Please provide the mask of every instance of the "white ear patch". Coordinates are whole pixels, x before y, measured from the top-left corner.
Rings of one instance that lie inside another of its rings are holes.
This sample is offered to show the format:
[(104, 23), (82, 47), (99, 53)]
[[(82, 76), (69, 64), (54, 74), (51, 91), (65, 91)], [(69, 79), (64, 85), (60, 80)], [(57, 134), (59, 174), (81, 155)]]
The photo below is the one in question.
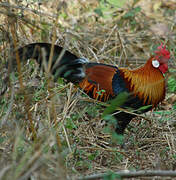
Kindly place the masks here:
[(159, 61), (157, 60), (153, 60), (152, 63), (153, 67), (158, 68), (160, 65)]

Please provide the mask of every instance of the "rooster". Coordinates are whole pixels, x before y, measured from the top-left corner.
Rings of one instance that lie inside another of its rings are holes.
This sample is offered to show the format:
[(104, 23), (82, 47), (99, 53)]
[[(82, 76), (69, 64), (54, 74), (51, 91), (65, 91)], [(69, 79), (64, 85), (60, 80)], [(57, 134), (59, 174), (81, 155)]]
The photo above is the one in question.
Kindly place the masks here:
[[(115, 66), (106, 64), (89, 62), (86, 58), (80, 58), (68, 51), (58, 45), (54, 45), (51, 67), (50, 71), (56, 81), (58, 77), (62, 77), (68, 81), (73, 83), (79, 86), (87, 95), (96, 100), (104, 102), (113, 99), (121, 93), (126, 92), (130, 95), (121, 106), (121, 108), (126, 109), (133, 109), (137, 113), (143, 113), (148, 111), (156, 107), (160, 102), (164, 100), (165, 96), (165, 82), (163, 74), (168, 70), (168, 62), (170, 58), (170, 52), (161, 44), (154, 53), (147, 61), (145, 65), (136, 69), (131, 70), (126, 68), (119, 68)], [(31, 59), (31, 58), (36, 59), (40, 66), (49, 62), (49, 58), (51, 51), (51, 43), (32, 43), (18, 49), (17, 51), (19, 55), (21, 61)], [(131, 119), (135, 117), (135, 113), (128, 113), (124, 111), (117, 111), (114, 115), (117, 121), (116, 130), (116, 134), (123, 134), (125, 129), (131, 120)], [(142, 108), (140, 107), (146, 106), (146, 108)], [(13, 59), (12, 64), (15, 62)]]

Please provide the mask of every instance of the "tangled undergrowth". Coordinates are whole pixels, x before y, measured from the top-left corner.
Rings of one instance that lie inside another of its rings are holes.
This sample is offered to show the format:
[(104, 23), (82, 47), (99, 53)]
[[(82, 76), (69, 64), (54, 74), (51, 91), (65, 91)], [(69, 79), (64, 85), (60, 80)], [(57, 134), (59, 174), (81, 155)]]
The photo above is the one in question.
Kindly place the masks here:
[(86, 1), (82, 0), (68, 1), (38, 1), (34, 0), (17, 2), (13, 0), (6, 2), (0, 2), (1, 22), (0, 21), (1, 79), (8, 75), (4, 66), (9, 59), (14, 48), (33, 42), (51, 42), (63, 46), (80, 57), (85, 57), (92, 61), (105, 63), (132, 68), (138, 67), (145, 62), (155, 48), (162, 42), (170, 49), (172, 57), (170, 64), (170, 72), (166, 74), (167, 88), (166, 99), (157, 109), (133, 120), (125, 132), (123, 147), (121, 143), (121, 139), (112, 137), (113, 131), (111, 122), (102, 119), (103, 107), (97, 102), (92, 100), (76, 87), (71, 84), (66, 84), (62, 79), (58, 79), (58, 83), (54, 84), (47, 74), (39, 69), (35, 61), (31, 61), (21, 66), (21, 70), (10, 76), (11, 80), (6, 93), (0, 99), (0, 171), (0, 179), (50, 179), (76, 179), (81, 176), (92, 174), (122, 170), (176, 170), (176, 142), (175, 138), (176, 128), (176, 23), (176, 4), (174, 0), (163, 1), (159, 0), (154, 1), (150, 0), (146, 1), (141, 0), (121, 1), (117, 2), (112, 0), (92, 0)]

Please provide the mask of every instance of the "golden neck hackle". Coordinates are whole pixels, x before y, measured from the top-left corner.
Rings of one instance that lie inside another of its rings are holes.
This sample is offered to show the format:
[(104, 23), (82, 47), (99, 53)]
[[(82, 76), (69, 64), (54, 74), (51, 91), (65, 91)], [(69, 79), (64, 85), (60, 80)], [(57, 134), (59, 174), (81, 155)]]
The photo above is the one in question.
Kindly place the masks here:
[(159, 69), (155, 68), (152, 66), (152, 62), (153, 58), (150, 58), (144, 66), (133, 70), (131, 70), (120, 68), (122, 75), (129, 86), (127, 87), (131, 93), (132, 92), (135, 96), (137, 96), (141, 99), (143, 99), (143, 103), (146, 104), (152, 104), (153, 108), (155, 106), (164, 99), (165, 95), (165, 83), (163, 75), (160, 71)]

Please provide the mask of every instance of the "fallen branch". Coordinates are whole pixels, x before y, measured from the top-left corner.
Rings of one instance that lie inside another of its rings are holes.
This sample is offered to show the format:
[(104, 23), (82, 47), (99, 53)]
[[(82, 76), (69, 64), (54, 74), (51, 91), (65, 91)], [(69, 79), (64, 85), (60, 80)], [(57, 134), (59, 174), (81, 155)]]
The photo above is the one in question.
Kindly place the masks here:
[(96, 180), (101, 179), (107, 176), (107, 177), (113, 175), (113, 177), (120, 178), (122, 178), (143, 177), (160, 176), (167, 177), (165, 176), (170, 177), (176, 177), (176, 171), (168, 171), (154, 170), (156, 171), (148, 170), (143, 170), (139, 171), (123, 171), (108, 173), (103, 173), (91, 175), (83, 177), (76, 178), (76, 179), (81, 180)]

